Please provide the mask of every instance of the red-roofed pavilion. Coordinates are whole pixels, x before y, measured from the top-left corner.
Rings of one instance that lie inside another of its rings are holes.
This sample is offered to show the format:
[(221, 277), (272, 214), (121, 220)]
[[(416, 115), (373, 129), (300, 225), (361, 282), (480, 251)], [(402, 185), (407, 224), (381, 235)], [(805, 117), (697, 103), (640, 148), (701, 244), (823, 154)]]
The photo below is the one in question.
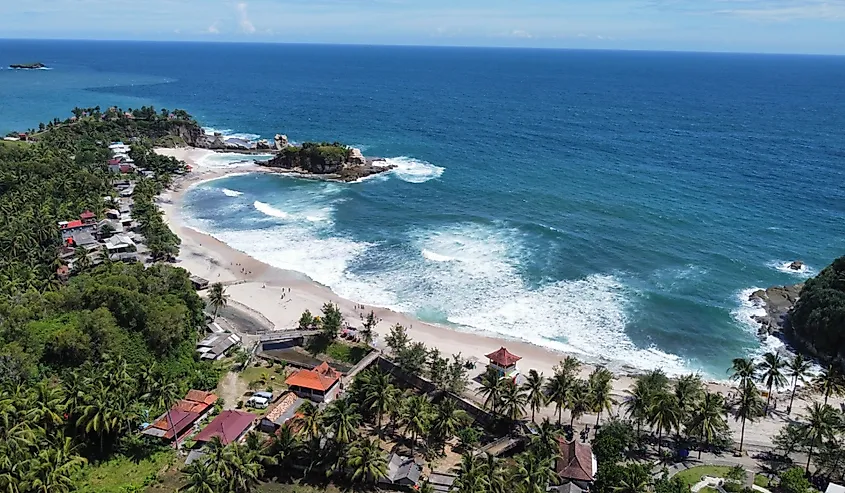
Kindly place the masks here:
[(491, 368), (497, 371), (503, 375), (509, 375), (517, 371), (516, 363), (523, 358), (508, 351), (504, 346), (499, 349), (486, 355), (489, 361), (488, 368)]

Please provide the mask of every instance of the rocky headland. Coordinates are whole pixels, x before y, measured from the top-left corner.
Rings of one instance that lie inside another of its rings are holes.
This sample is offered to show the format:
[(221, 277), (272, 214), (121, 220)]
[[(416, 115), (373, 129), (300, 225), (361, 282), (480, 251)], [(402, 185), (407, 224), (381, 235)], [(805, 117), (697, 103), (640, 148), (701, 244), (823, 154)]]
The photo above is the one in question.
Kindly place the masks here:
[(304, 176), (311, 176), (323, 179), (350, 182), (388, 171), (396, 167), (386, 163), (383, 159), (365, 158), (359, 149), (354, 148), (338, 143), (319, 143), (307, 142), (300, 145), (289, 145), (286, 136), (277, 135), (274, 140), (274, 149), (276, 154), (271, 160), (256, 162), (261, 166), (286, 172), (294, 173)]
[(798, 299), (803, 283), (793, 285), (776, 286), (755, 291), (749, 296), (749, 301), (755, 305), (762, 307), (765, 311), (765, 315), (755, 315), (751, 318), (760, 324), (758, 335), (782, 335), (788, 322), (788, 315)]

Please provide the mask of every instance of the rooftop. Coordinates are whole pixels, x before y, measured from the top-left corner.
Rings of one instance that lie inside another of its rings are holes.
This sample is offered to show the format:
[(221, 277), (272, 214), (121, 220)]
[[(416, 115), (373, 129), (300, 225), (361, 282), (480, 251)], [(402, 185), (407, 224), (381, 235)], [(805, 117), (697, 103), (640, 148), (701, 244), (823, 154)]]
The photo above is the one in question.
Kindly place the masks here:
[(252, 424), (256, 416), (250, 413), (234, 410), (228, 410), (221, 413), (198, 434), (193, 438), (198, 442), (207, 442), (216, 436), (220, 438), (221, 442), (226, 445), (238, 439)]
[(292, 392), (288, 392), (272, 406), (267, 411), (264, 418), (278, 425), (282, 424), (292, 417), (298, 408), (302, 405), (304, 401)]
[(168, 439), (172, 439), (174, 435), (179, 436), (199, 418), (200, 414), (179, 409), (171, 409), (169, 413), (165, 411), (153, 424), (143, 431), (143, 434)]
[(300, 370), (288, 378), (285, 383), (289, 386), (296, 386), (313, 390), (325, 391), (329, 389), (340, 379), (341, 375), (338, 371), (331, 367), (325, 362), (311, 370)]
[(416, 484), (419, 480), (422, 469), (420, 465), (415, 462), (413, 458), (402, 456), (394, 452), (389, 457), (386, 477), (384, 479), (392, 483), (398, 482), (404, 479)]
[(575, 480), (591, 482), (594, 478), (594, 459), (590, 445), (582, 443), (574, 439), (570, 442), (560, 437), (559, 442), (560, 457), (557, 459), (556, 470), (559, 476), (563, 479)]
[(487, 358), (492, 362), (500, 366), (504, 367), (508, 367), (513, 365), (522, 358), (511, 353), (504, 347), (502, 347), (498, 350), (493, 352), (486, 355)]

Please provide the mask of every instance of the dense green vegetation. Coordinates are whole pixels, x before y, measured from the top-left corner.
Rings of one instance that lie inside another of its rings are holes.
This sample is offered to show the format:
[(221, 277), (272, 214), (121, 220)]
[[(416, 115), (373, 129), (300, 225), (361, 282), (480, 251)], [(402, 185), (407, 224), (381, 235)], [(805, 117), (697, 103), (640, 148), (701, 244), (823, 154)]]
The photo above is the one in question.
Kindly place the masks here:
[(339, 171), (349, 158), (351, 150), (348, 146), (337, 142), (333, 143), (321, 142), (323, 143), (306, 142), (299, 146), (289, 146), (284, 149), (271, 161), (273, 165), (288, 168), (300, 168), (315, 173), (333, 173)]
[(813, 278), (806, 281), (800, 293), (800, 297), (789, 316), (789, 325), (786, 329), (788, 335), (798, 347), (829, 363), (837, 365), (840, 370), (845, 372), (845, 256), (837, 259)]
[(195, 354), (196, 331), (204, 324), (203, 303), (192, 288), (186, 271), (166, 265), (115, 264), (106, 259), (94, 269), (90, 260), (75, 266), (75, 274), (66, 284), (57, 276), (61, 239), (57, 221), (77, 218), (86, 209), (100, 214), (106, 205), (103, 199), (114, 193), (106, 166), (108, 141), (138, 137), (140, 158), (149, 158), (148, 167), (156, 171), (156, 177), (138, 182), (133, 212), (148, 240), (154, 258), (175, 254), (178, 240), (165, 226), (151, 199), (169, 179), (171, 161), (150, 155), (146, 142), (181, 122), (191, 121), (189, 116), (171, 117), (169, 111), (159, 116), (150, 108), (137, 111), (135, 120), (124, 116), (122, 111), (112, 109), (106, 117), (77, 108), (75, 121), (51, 122), (28, 145), (0, 146), (0, 209), (3, 213), (0, 265), (0, 490), (19, 493), (71, 491), (79, 487), (100, 491), (97, 482), (108, 481), (108, 465), (161, 456), (160, 447), (141, 441), (135, 431), (191, 388), (214, 389), (220, 374), (210, 364), (198, 361)]

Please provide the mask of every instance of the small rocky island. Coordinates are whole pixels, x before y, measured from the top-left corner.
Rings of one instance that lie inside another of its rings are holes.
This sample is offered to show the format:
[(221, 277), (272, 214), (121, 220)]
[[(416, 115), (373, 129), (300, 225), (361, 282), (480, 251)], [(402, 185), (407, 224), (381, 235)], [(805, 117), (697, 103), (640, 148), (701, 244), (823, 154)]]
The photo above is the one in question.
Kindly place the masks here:
[(307, 142), (300, 145), (290, 145), (285, 135), (276, 135), (274, 142), (274, 148), (276, 155), (270, 160), (257, 162), (258, 165), (304, 175), (314, 175), (324, 179), (348, 182), (354, 181), (391, 170), (396, 166), (389, 165), (382, 159), (371, 159), (365, 158), (359, 149), (353, 148), (340, 143), (321, 143)]
[(27, 64), (12, 64), (8, 66), (12, 69), (17, 69), (32, 70), (46, 68), (45, 64), (38, 62), (37, 63)]

